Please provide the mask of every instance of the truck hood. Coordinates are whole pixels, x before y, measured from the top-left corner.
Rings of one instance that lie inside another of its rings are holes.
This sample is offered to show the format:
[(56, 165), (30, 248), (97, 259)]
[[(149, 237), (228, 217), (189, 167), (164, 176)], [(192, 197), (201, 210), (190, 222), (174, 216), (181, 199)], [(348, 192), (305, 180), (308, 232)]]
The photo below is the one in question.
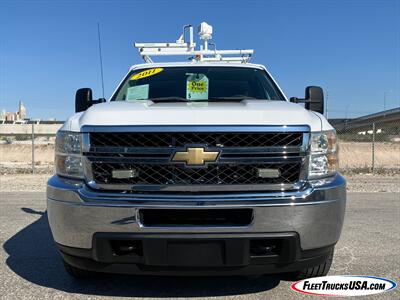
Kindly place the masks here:
[(63, 126), (62, 130), (79, 131), (84, 126), (109, 126), (144, 125), (306, 125), (310, 126), (311, 131), (317, 131), (330, 129), (331, 127), (324, 117), (319, 114), (306, 110), (300, 105), (284, 101), (245, 100), (240, 102), (208, 102), (188, 103), (181, 102), (175, 103), (154, 103), (150, 101), (124, 102), (109, 102), (94, 105), (84, 112), (76, 114), (69, 119)]

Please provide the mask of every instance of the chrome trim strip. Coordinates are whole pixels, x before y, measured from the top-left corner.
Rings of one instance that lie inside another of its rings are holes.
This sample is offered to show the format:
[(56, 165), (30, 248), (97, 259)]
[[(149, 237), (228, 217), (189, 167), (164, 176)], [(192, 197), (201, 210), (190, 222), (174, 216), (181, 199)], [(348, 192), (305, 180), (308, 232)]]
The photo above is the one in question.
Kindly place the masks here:
[[(171, 163), (170, 156), (162, 157), (148, 157), (132, 156), (128, 157), (98, 156), (88, 156), (89, 161), (92, 163), (121, 163), (144, 164), (152, 164), (165, 165), (180, 164), (184, 165), (184, 163), (176, 162)], [(302, 162), (305, 156), (290, 156), (286, 157), (282, 156), (272, 157), (258, 157), (254, 155), (253, 157), (242, 157), (238, 156), (232, 157), (224, 157), (222, 153), (221, 156), (217, 161), (213, 162), (208, 162), (207, 165), (216, 164), (227, 164), (231, 163), (250, 164), (255, 163), (259, 164), (266, 163), (291, 163)]]
[(310, 150), (310, 137), (311, 133), (309, 132), (305, 132), (307, 133), (303, 133), (302, 144), (300, 148), (302, 153), (307, 154), (309, 154)]
[(285, 154), (298, 153), (302, 151), (302, 149), (303, 145), (299, 146), (293, 146), (271, 147), (224, 147), (218, 148), (225, 154), (278, 154)]
[(293, 184), (228, 184), (221, 184), (199, 185), (201, 184), (189, 185), (175, 184), (167, 185), (145, 184), (146, 185), (122, 184), (102, 184), (89, 180), (88, 185), (94, 189), (125, 191), (148, 192), (223, 192), (246, 191), (276, 191), (299, 190), (304, 187), (305, 182), (297, 182)]
[[(173, 193), (134, 193), (103, 191), (95, 191), (86, 186), (83, 181), (65, 179), (55, 175), (49, 179), (47, 189), (47, 197), (53, 200), (80, 204), (106, 204), (110, 206), (129, 206), (133, 204), (138, 204), (142, 207), (146, 205), (154, 205), (158, 206), (163, 204), (169, 207), (174, 204), (179, 205), (191, 203), (192, 205), (202, 207), (215, 204), (222, 205), (259, 203), (275, 205), (281, 205), (285, 203), (289, 205), (298, 204), (310, 204), (316, 202), (322, 202), (340, 199), (337, 187), (346, 185), (346, 181), (339, 173), (332, 177), (307, 183), (304, 189), (296, 191), (256, 192), (195, 193), (191, 194)], [(312, 199), (308, 198), (312, 194)], [(75, 194), (77, 197), (70, 196)], [(76, 200), (79, 196), (80, 201)]]
[(124, 147), (104, 146), (100, 147), (96, 146), (97, 147), (93, 147), (84, 154), (89, 156), (94, 153), (109, 154), (117, 153), (118, 154), (137, 154), (135, 153), (142, 154), (165, 154), (169, 155), (173, 153), (175, 151), (174, 148), (170, 147)]
[(283, 157), (285, 156), (277, 157), (256, 157), (258, 156), (250, 157), (232, 157), (226, 158), (221, 155), (221, 159), (220, 157), (219, 162), (221, 164), (237, 163), (239, 162), (244, 165), (247, 164), (251, 164), (255, 163), (257, 164), (270, 163), (274, 163), (279, 164), (302, 162), (304, 158), (303, 156), (295, 156)]
[(83, 133), (82, 136), (82, 152), (89, 152), (90, 150), (91, 145), (90, 144), (90, 138), (89, 133)]
[(89, 161), (92, 163), (122, 163), (143, 164), (158, 164), (156, 165), (165, 164), (171, 164), (170, 161), (170, 156), (164, 157), (158, 158), (160, 157), (121, 157), (99, 156), (88, 156)]
[(197, 126), (189, 125), (131, 125), (127, 126), (125, 125), (121, 126), (117, 125), (107, 126), (99, 126), (85, 125), (81, 127), (81, 132), (131, 132), (212, 132), (216, 133), (221, 132), (277, 132), (311, 132), (310, 126), (306, 125), (285, 125), (279, 126), (257, 125), (195, 125)]
[[(93, 147), (89, 150), (85, 151), (85, 155), (90, 156), (95, 153), (104, 154), (116, 154), (114, 153), (123, 154), (166, 154), (170, 155), (176, 151), (176, 147), (117, 147), (109, 146), (105, 147), (104, 146), (100, 147)], [(304, 145), (299, 146), (293, 146), (271, 147), (211, 147), (217, 149), (225, 154), (233, 155), (234, 154), (285, 154), (298, 153), (303, 150)]]

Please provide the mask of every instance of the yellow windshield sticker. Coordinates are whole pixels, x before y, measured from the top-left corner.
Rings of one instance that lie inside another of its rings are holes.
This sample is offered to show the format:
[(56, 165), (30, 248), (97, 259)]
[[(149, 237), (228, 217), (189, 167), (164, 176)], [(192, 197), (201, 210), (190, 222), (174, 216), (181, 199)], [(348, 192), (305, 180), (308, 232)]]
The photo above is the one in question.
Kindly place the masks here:
[(191, 100), (204, 100), (208, 99), (209, 81), (207, 77), (203, 74), (199, 74), (187, 73), (187, 82), (186, 99)]
[(137, 80), (151, 76), (152, 76), (159, 73), (163, 71), (163, 68), (151, 68), (153, 69), (148, 69), (144, 71), (138, 73), (134, 75), (129, 79), (131, 80)]
[(206, 92), (207, 88), (206, 83), (205, 81), (198, 81), (192, 80), (194, 81), (188, 81), (188, 90), (191, 92), (198, 93), (202, 93)]

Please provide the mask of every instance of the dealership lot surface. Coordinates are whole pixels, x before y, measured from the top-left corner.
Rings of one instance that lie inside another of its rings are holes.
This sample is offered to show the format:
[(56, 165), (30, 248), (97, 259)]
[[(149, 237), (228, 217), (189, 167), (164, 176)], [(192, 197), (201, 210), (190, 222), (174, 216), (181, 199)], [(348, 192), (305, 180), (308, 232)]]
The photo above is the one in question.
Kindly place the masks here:
[[(79, 282), (72, 279), (65, 273), (60, 259), (53, 245), (45, 211), (45, 192), (2, 192), (0, 204), (0, 241), (2, 245), (0, 252), (0, 299), (72, 299), (119, 298), (177, 298), (182, 297), (224, 299), (284, 299), (313, 298), (292, 292), (289, 287), (291, 283), (280, 276), (265, 276), (254, 278), (166, 278), (123, 276), (107, 276)], [(341, 239), (338, 244), (334, 262), (330, 274), (372, 275), (389, 278), (399, 283), (400, 257), (400, 193), (349, 193), (345, 223)], [(400, 293), (398, 287), (397, 290), (368, 298), (389, 299), (400, 299)]]

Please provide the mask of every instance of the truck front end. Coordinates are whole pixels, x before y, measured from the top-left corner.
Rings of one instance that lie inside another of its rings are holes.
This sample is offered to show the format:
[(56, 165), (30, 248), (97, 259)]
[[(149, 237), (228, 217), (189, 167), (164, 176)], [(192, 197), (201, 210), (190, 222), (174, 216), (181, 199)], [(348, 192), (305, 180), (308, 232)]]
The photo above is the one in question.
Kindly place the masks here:
[(305, 277), (324, 275), (328, 272), (332, 259), (334, 247), (340, 236), (345, 211), (346, 195), (345, 179), (337, 172), (337, 149), (335, 132), (323, 116), (288, 101), (266, 70), (258, 65), (204, 63), (200, 65), (184, 64), (143, 65), (132, 68), (109, 102), (95, 105), (71, 117), (58, 132), (56, 142), (56, 173), (48, 182), (47, 193), (48, 217), (54, 239), (69, 272), (76, 276), (97, 272), (161, 275), (234, 275), (290, 272)]

